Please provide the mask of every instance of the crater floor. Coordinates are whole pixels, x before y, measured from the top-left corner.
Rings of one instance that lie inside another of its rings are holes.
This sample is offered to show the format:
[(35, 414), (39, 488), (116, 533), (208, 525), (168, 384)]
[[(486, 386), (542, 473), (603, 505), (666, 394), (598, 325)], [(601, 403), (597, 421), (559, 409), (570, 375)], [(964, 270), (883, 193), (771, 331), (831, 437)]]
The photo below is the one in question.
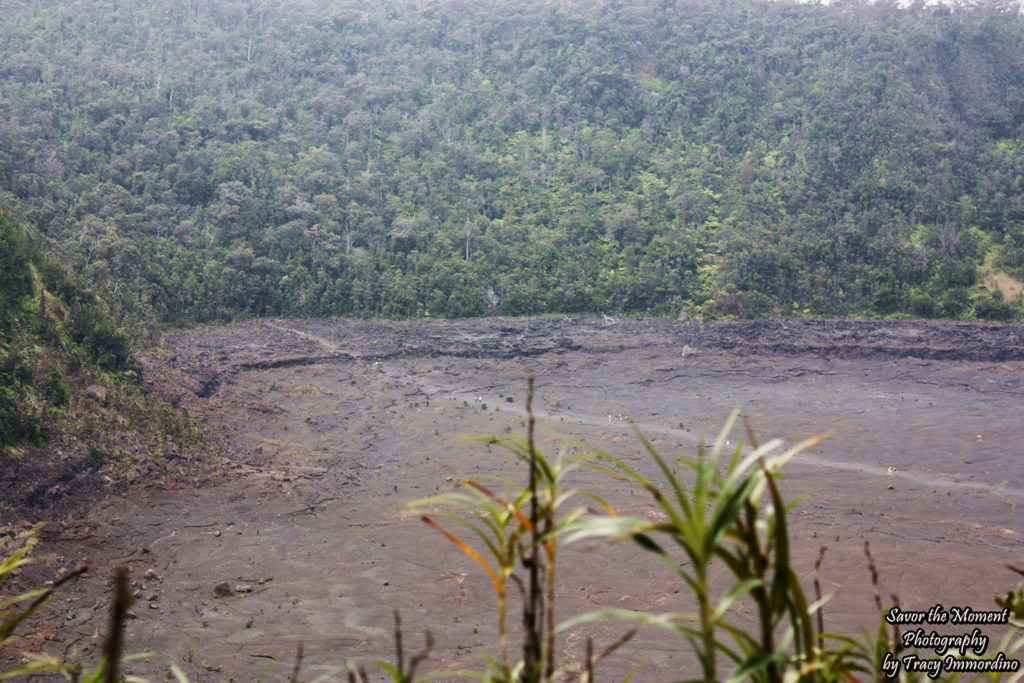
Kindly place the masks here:
[[(877, 629), (878, 617), (864, 546), (869, 541), (884, 602), (896, 595), (903, 609), (926, 610), (936, 604), (995, 610), (992, 598), (1019, 582), (1004, 565), (1021, 562), (1024, 514), (1024, 326), (959, 323), (779, 320), (709, 324), (663, 320), (589, 317), (447, 321), (262, 320), (176, 332), (162, 340), (173, 365), (188, 376), (181, 397), (225, 434), (230, 447), (212, 474), (189, 486), (152, 477), (124, 497), (106, 498), (48, 543), (55, 565), (86, 558), (99, 568), (60, 598), (68, 618), (52, 625), (46, 650), (95, 654), (105, 629), (105, 585), (117, 563), (131, 566), (140, 595), (127, 634), (128, 650), (155, 652), (128, 670), (160, 681), (170, 661), (198, 680), (253, 680), (268, 669), (272, 681), (290, 674), (300, 642), (307, 681), (361, 656), (393, 657), (393, 611), (400, 611), (407, 650), (421, 648), (425, 630), (433, 635), (430, 670), (479, 666), (483, 650), (497, 655), (495, 608), (489, 580), (479, 567), (402, 506), (451, 487), (459, 478), (494, 475), (525, 483), (526, 471), (501, 449), (455, 438), (465, 434), (525, 433), (526, 378), (536, 376), (535, 410), (543, 450), (554, 454), (566, 435), (619, 454), (651, 476), (656, 474), (625, 418), (634, 421), (663, 454), (693, 454), (704, 435), (714, 438), (733, 408), (740, 407), (759, 439), (835, 431), (835, 435), (785, 467), (784, 494), (807, 497), (791, 512), (792, 553), (809, 592), (817, 554), (827, 545), (820, 573), (827, 630), (852, 635)], [(600, 607), (689, 612), (694, 604), (681, 582), (634, 545), (569, 545), (559, 558), (558, 619)], [(607, 678), (641, 664), (636, 680), (662, 680), (694, 670), (687, 645), (675, 636), (649, 628), (598, 667)], [(650, 495), (590, 471), (571, 482), (597, 492), (629, 514), (656, 515)], [(627, 630), (625, 623), (607, 623), (591, 629), (598, 651)], [(561, 640), (567, 660), (583, 656), (583, 635), (571, 632)], [(732, 448), (747, 437), (740, 424), (727, 437)], [(513, 603), (509, 623), (516, 629), (521, 618)], [(216, 596), (214, 588), (225, 581), (232, 594)]]

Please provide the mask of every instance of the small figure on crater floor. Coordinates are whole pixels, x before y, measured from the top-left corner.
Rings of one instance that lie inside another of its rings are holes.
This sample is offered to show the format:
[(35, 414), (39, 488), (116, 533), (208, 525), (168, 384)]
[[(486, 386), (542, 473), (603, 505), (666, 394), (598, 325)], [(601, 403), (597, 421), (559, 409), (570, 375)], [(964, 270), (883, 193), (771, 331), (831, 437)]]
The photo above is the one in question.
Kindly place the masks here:
[(890, 477), (894, 477), (896, 473), (897, 469), (895, 466), (892, 466), (888, 467), (888, 474)]

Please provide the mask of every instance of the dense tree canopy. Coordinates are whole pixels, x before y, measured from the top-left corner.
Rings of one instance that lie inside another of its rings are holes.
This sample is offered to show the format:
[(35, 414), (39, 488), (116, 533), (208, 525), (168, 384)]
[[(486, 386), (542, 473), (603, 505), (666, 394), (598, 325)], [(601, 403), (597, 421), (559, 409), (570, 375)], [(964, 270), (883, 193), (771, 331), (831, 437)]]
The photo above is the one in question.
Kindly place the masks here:
[[(1021, 312), (986, 283), (993, 272), (1024, 277), (1024, 20), (1015, 4), (898, 5), (845, 0), (828, 6), (747, 0), (661, 0), (405, 1), (117, 0), (9, 0), (0, 30), (0, 199), (41, 231), (46, 246), (95, 283), (114, 308), (135, 320), (179, 324), (251, 315), (457, 316), (592, 311), (760, 315), (776, 313), (1012, 318)], [(20, 275), (4, 271), (4, 291), (18, 292)]]

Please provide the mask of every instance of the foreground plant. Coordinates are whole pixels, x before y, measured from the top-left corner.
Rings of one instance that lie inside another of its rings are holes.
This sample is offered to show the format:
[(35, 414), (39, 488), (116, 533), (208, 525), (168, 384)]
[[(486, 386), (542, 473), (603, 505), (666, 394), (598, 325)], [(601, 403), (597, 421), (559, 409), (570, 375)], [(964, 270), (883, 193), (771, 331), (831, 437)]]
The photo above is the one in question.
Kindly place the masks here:
[[(127, 567), (121, 566), (115, 573), (114, 590), (109, 631), (103, 647), (103, 658), (94, 668), (84, 670), (81, 664), (70, 664), (51, 655), (31, 653), (24, 653), (25, 663), (0, 673), (0, 680), (23, 678), (34, 674), (57, 673), (76, 683), (114, 683), (121, 680), (119, 670), (122, 663), (146, 657), (148, 653), (125, 655), (123, 651), (123, 639), (124, 625), (131, 602)], [(14, 630), (50, 602), (60, 587), (86, 573), (90, 568), (84, 564), (68, 572), (46, 587), (27, 591), (0, 601), (0, 651), (18, 642)], [(33, 561), (28, 555), (37, 543), (42, 524), (13, 538), (0, 539), (0, 585), (15, 571)], [(127, 677), (127, 681), (140, 681), (134, 677)], [(181, 680), (180, 671), (172, 670)]]
[[(0, 651), (15, 644), (19, 638), (14, 633), (15, 629), (51, 601), (56, 591), (64, 584), (80, 576), (88, 570), (84, 565), (69, 572), (46, 587), (25, 592), (0, 600)], [(41, 527), (37, 526), (14, 537), (0, 539), (0, 584), (7, 580), (16, 570), (32, 561), (28, 555), (37, 542)], [(69, 675), (75, 670), (52, 656), (31, 653), (23, 656), (28, 659), (26, 663), (0, 673), (0, 680), (22, 677), (37, 673), (60, 672)]]
[[(575, 667), (557, 667), (555, 648), (555, 588), (558, 546), (566, 530), (589, 510), (588, 505), (578, 505), (565, 512), (566, 503), (575, 498), (587, 498), (614, 514), (612, 508), (594, 493), (564, 488), (565, 475), (594, 460), (590, 455), (569, 456), (567, 448), (561, 448), (552, 460), (538, 451), (534, 444), (533, 383), (531, 378), (527, 401), (528, 433), (526, 438), (514, 434), (466, 437), (471, 440), (502, 447), (529, 467), (529, 477), (526, 487), (495, 477), (482, 477), (460, 481), (456, 490), (411, 503), (407, 507), (421, 511), (423, 520), (481, 566), (491, 581), (496, 598), (500, 638), (498, 660), (489, 660), (487, 671), (479, 676), (488, 681), (549, 681)], [(511, 663), (508, 644), (507, 604), (510, 580), (520, 591), (523, 604), (523, 632), (522, 657), (515, 665)], [(481, 550), (446, 529), (434, 517), (442, 517), (464, 528), (483, 545)], [(525, 580), (515, 573), (518, 566), (524, 570)]]
[[(619, 609), (604, 609), (569, 621), (562, 628), (601, 619), (618, 618), (656, 625), (677, 634), (693, 647), (705, 682), (721, 680), (723, 657), (730, 665), (727, 680), (782, 681), (786, 675), (812, 679), (825, 668), (812, 617), (818, 604), (810, 604), (791, 563), (786, 515), (792, 504), (784, 503), (775, 481), (779, 469), (797, 454), (828, 437), (820, 434), (791, 445), (779, 438), (759, 446), (748, 428), (753, 450), (747, 454), (741, 441), (725, 459), (726, 440), (739, 416), (734, 411), (710, 449), (701, 441), (696, 458), (679, 456), (669, 462), (637, 428), (633, 430), (662, 475), (662, 482), (654, 482), (622, 459), (603, 450), (589, 447), (609, 476), (636, 484), (649, 493), (665, 516), (664, 522), (632, 517), (592, 517), (578, 521), (568, 533), (567, 541), (598, 537), (632, 541), (663, 562), (682, 580), (696, 601), (696, 613), (653, 614)], [(728, 618), (729, 609), (739, 600), (750, 600), (756, 609), (757, 625), (752, 631), (735, 626)], [(722, 592), (713, 591), (711, 578), (714, 567), (723, 565), (733, 580)], [(680, 552), (688, 562), (679, 562)]]

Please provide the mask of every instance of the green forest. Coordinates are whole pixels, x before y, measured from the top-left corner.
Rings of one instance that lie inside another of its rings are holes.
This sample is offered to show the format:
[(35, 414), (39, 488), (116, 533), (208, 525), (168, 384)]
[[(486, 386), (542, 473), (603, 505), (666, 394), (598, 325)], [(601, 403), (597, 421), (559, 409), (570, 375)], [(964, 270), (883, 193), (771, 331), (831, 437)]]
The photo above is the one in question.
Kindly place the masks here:
[(811, 315), (1021, 319), (1022, 303), (1013, 291), (1024, 275), (1024, 19), (1016, 3), (928, 4), (845, 0), (827, 5), (749, 0), (647, 0), (417, 1), (97, 0), (86, 3), (8, 0), (0, 24), (0, 201), (36, 244), (91, 285), (120, 324), (143, 330), (262, 315), (433, 317), (591, 312), (596, 313), (725, 316)]

